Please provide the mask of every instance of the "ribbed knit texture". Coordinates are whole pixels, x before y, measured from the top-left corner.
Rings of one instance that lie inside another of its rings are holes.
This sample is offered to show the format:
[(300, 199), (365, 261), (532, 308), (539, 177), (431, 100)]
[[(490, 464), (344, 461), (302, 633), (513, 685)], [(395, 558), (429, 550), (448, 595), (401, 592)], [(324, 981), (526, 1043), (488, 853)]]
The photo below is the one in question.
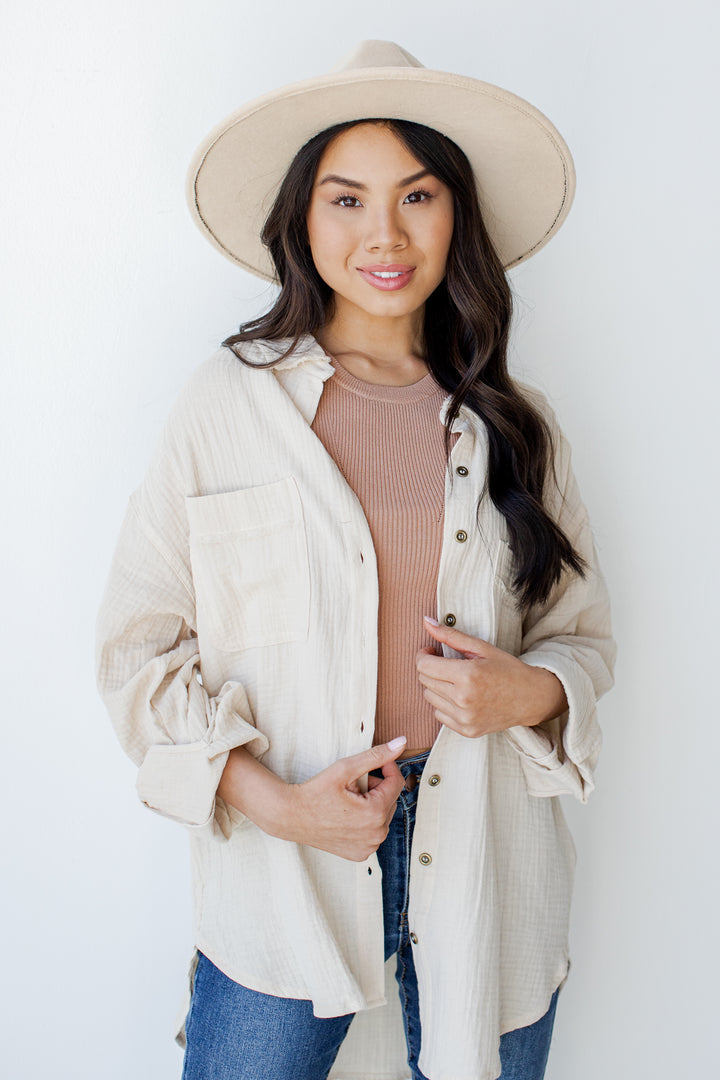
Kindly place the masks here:
[(433, 709), (424, 698), (416, 670), (416, 653), (422, 646), (435, 644), (423, 627), (423, 615), (437, 616), (436, 589), (443, 534), (445, 468), (444, 429), (438, 416), (446, 394), (430, 373), (414, 384), (403, 386), (382, 385), (359, 380), (333, 359), (336, 374), (326, 382), (312, 428), (335, 461), (361, 503), (369, 525), (377, 556), (379, 585), (377, 706), (374, 745), (403, 734), (407, 737), (407, 751), (431, 747), (440, 728)]

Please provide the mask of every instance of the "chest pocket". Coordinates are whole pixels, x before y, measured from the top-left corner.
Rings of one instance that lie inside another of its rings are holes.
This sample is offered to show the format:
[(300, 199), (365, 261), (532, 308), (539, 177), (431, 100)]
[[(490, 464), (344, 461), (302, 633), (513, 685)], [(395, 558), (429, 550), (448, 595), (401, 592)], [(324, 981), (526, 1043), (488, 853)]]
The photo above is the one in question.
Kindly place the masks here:
[(220, 650), (230, 652), (306, 639), (308, 631), (310, 596), (310, 578), (307, 545), (300, 494), (293, 478), (287, 477), (269, 484), (218, 494), (185, 498), (190, 532), (190, 549), (197, 608), (198, 636)]

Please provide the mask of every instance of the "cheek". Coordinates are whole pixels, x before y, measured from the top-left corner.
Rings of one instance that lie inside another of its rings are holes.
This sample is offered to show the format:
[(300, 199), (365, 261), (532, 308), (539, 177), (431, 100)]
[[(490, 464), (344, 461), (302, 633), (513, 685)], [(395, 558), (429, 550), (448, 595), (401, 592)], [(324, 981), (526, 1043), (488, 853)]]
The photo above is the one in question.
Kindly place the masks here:
[(433, 266), (435, 276), (437, 276), (438, 282), (445, 276), (448, 255), (452, 238), (452, 229), (448, 232), (444, 225), (439, 225), (432, 238)]
[(446, 252), (449, 247), (453, 237), (455, 215), (454, 211), (454, 207), (451, 197), (446, 202), (443, 208), (443, 213), (438, 222), (438, 235), (439, 241), (445, 246)]
[(341, 229), (331, 220), (316, 217), (315, 219), (308, 219), (308, 236), (314, 261), (319, 271), (323, 269), (329, 272), (336, 271), (342, 267), (350, 249), (350, 243), (346, 230)]
[(451, 245), (454, 227), (454, 222), (451, 215), (448, 221), (447, 218), (439, 224), (437, 235), (438, 248), (442, 251), (444, 260), (446, 259)]

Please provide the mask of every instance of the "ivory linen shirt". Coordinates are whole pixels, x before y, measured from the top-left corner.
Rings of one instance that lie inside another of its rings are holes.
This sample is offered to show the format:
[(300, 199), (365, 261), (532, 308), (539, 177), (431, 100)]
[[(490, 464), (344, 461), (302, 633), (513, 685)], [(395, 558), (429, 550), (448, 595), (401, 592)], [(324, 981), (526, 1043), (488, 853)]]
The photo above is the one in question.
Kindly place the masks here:
[[(360, 503), (310, 426), (332, 365), (317, 341), (307, 334), (292, 356), (268, 370), (254, 370), (222, 348), (194, 372), (173, 407), (143, 483), (130, 497), (97, 622), (97, 683), (124, 749), (138, 766), (138, 792), (145, 805), (189, 828), (193, 878), (194, 942), (226, 975), (250, 988), (278, 996), (312, 999), (317, 1017), (357, 1013), (330, 1076), (350, 1080), (399, 1080), (408, 1075), (402, 1021), (393, 975), (394, 957), (384, 964), (381, 877), (376, 854), (360, 863), (267, 835), (215, 793), (231, 747), (243, 745), (288, 783), (303, 782), (337, 760), (372, 746), (376, 697), (378, 585), (373, 541)], [(568, 793), (587, 801), (601, 744), (595, 700), (612, 685), (614, 654), (607, 596), (586, 513), (570, 465), (570, 449), (542, 395), (523, 387), (549, 419), (555, 435), (558, 488), (548, 486), (547, 505), (589, 566), (586, 578), (565, 574), (546, 603), (521, 616), (511, 591), (512, 559), (504, 519), (485, 496), (477, 528), (476, 503), (486, 477), (487, 435), (481, 419), (464, 407), (452, 429), (458, 433), (446, 482), (443, 543), (437, 589), (437, 618), (555, 673), (564, 686), (570, 708), (554, 721), (468, 739), (443, 726), (432, 748), (420, 787), (411, 858), (410, 924), (419, 986), (422, 1033), (421, 1070), (432, 1080), (496, 1080), (500, 1073), (499, 1034), (540, 1019), (569, 970), (568, 927), (576, 851), (557, 796)], [(243, 344), (243, 354), (256, 363), (279, 356), (287, 341)], [(192, 957), (176, 1038), (181, 1046), (197, 952)]]

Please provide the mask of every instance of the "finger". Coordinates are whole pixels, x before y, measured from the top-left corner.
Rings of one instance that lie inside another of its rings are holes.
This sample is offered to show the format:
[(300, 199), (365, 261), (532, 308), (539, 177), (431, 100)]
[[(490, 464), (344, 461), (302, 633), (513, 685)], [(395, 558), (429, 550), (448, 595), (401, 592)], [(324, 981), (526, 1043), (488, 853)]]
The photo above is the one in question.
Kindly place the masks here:
[(383, 780), (378, 780), (377, 784), (373, 786), (371, 797), (393, 805), (396, 802), (400, 792), (404, 788), (405, 780), (403, 775), (395, 763), (391, 763), (383, 767)]
[(437, 680), (428, 679), (422, 675), (418, 675), (418, 680), (422, 686), (444, 700), (455, 705), (460, 704), (459, 691), (457, 685)]
[(384, 818), (383, 823), (386, 830), (389, 830), (394, 817), (397, 811), (399, 792), (394, 798), (390, 800), (384, 808)]
[(389, 830), (391, 824), (396, 812), (397, 808), (397, 800), (390, 804), (384, 823), (385, 828)]
[(383, 770), (385, 774), (383, 778), (367, 792), (366, 799), (377, 807), (379, 811), (386, 817), (393, 814), (399, 796), (405, 785), (405, 778), (394, 763), (390, 767), (386, 766)]
[(406, 746), (407, 740), (405, 736), (401, 736), (388, 743), (379, 744), (357, 754), (341, 759), (334, 766), (339, 770), (346, 783), (350, 783), (374, 769), (382, 768), (396, 759), (402, 753)]
[(464, 658), (460, 659), (435, 656), (425, 654), (416, 656), (416, 671), (439, 681), (451, 683), (461, 680), (467, 673), (467, 664), (480, 659), (480, 657)]
[(426, 630), (436, 640), (447, 645), (455, 651), (485, 657), (501, 651), (485, 640), (465, 633), (454, 627), (448, 627), (425, 615), (424, 622)]
[(462, 712), (456, 704), (448, 699), (426, 688), (423, 692), (423, 696), (434, 709), (437, 717), (439, 712), (442, 712), (444, 716), (448, 717), (456, 724), (462, 720)]
[(455, 719), (442, 711), (435, 709), (435, 719), (441, 724), (445, 725), (459, 734), (463, 734), (461, 727)]

